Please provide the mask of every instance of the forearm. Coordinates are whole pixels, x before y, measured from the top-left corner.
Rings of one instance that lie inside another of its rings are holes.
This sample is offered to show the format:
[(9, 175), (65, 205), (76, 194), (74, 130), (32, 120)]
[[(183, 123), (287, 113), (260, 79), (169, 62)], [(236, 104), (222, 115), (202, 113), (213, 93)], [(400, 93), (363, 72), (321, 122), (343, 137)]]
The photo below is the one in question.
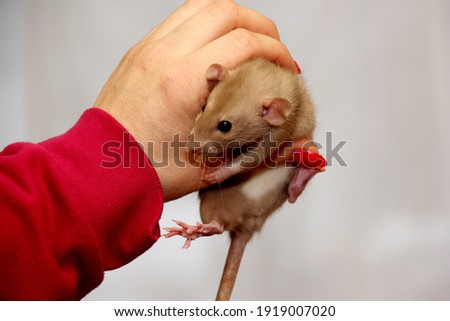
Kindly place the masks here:
[[(161, 214), (163, 202), (162, 190), (157, 176), (142, 149), (135, 146), (124, 151), (124, 136), (128, 133), (110, 116), (99, 109), (91, 109), (84, 114), (76, 125), (65, 134), (38, 144), (19, 143), (8, 146), (0, 155), (0, 188), (1, 192), (0, 213), (0, 255), (2, 259), (0, 266), (0, 299), (79, 299), (100, 284), (105, 270), (117, 268), (129, 262), (147, 250), (160, 236), (158, 221)], [(119, 148), (110, 150), (123, 161), (113, 164), (105, 148), (115, 145)], [(116, 142), (112, 145), (104, 145), (109, 142)]]

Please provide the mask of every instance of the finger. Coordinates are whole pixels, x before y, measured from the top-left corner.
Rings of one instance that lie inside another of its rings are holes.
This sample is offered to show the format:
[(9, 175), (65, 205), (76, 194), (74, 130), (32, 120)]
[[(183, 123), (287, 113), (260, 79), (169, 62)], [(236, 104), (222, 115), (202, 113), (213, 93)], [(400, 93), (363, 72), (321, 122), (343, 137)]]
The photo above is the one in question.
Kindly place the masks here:
[(215, 0), (187, 0), (182, 6), (178, 8), (173, 12), (161, 23), (148, 34), (146, 35), (145, 40), (150, 40), (154, 41), (159, 39), (165, 36), (175, 29), (199, 11), (213, 2)]
[(287, 148), (287, 151), (284, 152), (287, 157), (286, 161), (290, 161), (305, 168), (311, 169), (317, 172), (324, 172), (327, 165), (327, 162), (325, 158), (321, 156), (317, 148), (313, 142), (307, 140), (301, 139), (303, 140), (297, 140), (292, 146)]
[(299, 139), (293, 142), (293, 144), (291, 148), (292, 150), (296, 150), (303, 149), (311, 151), (315, 153), (318, 153), (318, 150), (316, 146), (312, 141), (308, 139), (302, 138), (303, 139)]
[(261, 14), (253, 10), (236, 4), (232, 1), (226, 0), (222, 0), (213, 2), (199, 11), (180, 25), (169, 35), (168, 41), (172, 42), (180, 53), (189, 54), (228, 33), (235, 29), (242, 28), (253, 32), (262, 34), (273, 38), (279, 40), (279, 33), (273, 21)]
[(292, 155), (291, 159), (293, 163), (309, 169), (319, 170), (323, 171), (327, 165), (327, 163), (326, 159), (321, 156), (320, 154), (313, 152), (309, 150), (295, 150)]
[(218, 63), (228, 68), (232, 68), (245, 61), (254, 57), (261, 56), (296, 73), (297, 69), (294, 60), (285, 45), (280, 41), (268, 36), (248, 31), (248, 30), (239, 28), (234, 30), (214, 41), (192, 54), (192, 58), (205, 70), (213, 63)]
[(305, 138), (301, 138), (294, 141), (288, 146), (287, 146), (281, 151), (276, 155), (273, 155), (276, 157), (271, 157), (271, 158), (275, 163), (280, 164), (284, 163), (288, 161), (292, 161), (292, 156), (293, 152), (300, 150), (306, 150), (310, 151), (314, 153), (318, 153), (317, 147), (314, 144), (311, 140)]

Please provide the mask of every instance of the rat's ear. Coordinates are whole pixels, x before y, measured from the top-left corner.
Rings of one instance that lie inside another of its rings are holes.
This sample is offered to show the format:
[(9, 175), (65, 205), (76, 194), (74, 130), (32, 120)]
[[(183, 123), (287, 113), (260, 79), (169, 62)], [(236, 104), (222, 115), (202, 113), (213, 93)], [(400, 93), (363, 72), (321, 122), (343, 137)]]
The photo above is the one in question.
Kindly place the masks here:
[(206, 76), (208, 83), (209, 91), (211, 91), (217, 84), (220, 81), (228, 74), (228, 70), (223, 66), (219, 64), (213, 64), (207, 69)]
[(275, 98), (273, 99), (268, 99), (263, 102), (263, 110), (261, 115), (266, 122), (273, 126), (281, 126), (286, 120), (289, 115), (293, 110), (293, 108), (289, 101), (285, 99), (281, 98)]

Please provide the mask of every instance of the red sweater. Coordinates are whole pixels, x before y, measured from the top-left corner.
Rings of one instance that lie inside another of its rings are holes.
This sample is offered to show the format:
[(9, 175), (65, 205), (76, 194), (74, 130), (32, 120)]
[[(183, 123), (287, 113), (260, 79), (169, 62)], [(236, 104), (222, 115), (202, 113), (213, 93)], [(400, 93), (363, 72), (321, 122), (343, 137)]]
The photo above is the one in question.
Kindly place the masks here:
[[(123, 266), (150, 248), (160, 236), (159, 221), (163, 206), (163, 193), (157, 174), (145, 155), (121, 125), (107, 113), (99, 109), (94, 108), (86, 111), (74, 127), (64, 134), (38, 144), (16, 143), (5, 148), (0, 154), (0, 300), (71, 300), (80, 299), (102, 282), (105, 271)], [(133, 146), (124, 150), (124, 144)]]

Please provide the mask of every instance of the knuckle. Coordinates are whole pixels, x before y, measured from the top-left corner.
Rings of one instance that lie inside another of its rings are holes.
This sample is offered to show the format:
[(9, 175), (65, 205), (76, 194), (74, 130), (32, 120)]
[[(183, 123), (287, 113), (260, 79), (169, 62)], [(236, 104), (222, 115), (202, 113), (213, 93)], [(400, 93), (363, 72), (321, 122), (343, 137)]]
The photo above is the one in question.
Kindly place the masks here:
[[(294, 58), (290, 57), (290, 53), (289, 50), (285, 44), (281, 42), (276, 42), (278, 45), (278, 55), (277, 60), (282, 60), (286, 61), (288, 60), (290, 61)], [(295, 70), (296, 72), (296, 67)]]
[(269, 30), (271, 30), (274, 34), (278, 34), (278, 29), (275, 22), (272, 19), (268, 18), (266, 19), (268, 19), (267, 23)]
[(140, 49), (140, 45), (141, 44), (137, 43), (128, 50), (123, 57), (123, 59), (128, 59), (126, 60), (134, 59), (139, 53)]
[(255, 38), (251, 32), (245, 29), (241, 28), (237, 28), (230, 33), (230, 35), (232, 35), (234, 42), (243, 47), (247, 49), (253, 48), (254, 44)]
[(163, 42), (155, 42), (150, 45), (144, 44), (139, 44), (134, 47), (129, 51), (129, 55), (131, 58), (135, 66), (141, 69), (145, 70), (154, 66), (156, 61), (155, 57), (164, 57), (168, 58), (167, 55), (168, 50), (167, 45)]
[(217, 10), (218, 15), (224, 15), (231, 18), (236, 16), (238, 13), (239, 9), (235, 2), (232, 0), (216, 0), (213, 2), (213, 6), (214, 10)]
[(275, 44), (278, 48), (277, 48), (280, 55), (287, 54), (289, 51), (287, 47), (284, 43), (280, 41), (276, 41)]
[[(193, 63), (187, 60), (182, 59), (176, 61), (176, 66), (165, 65), (160, 71), (157, 81), (158, 91), (161, 100), (166, 107), (180, 107), (178, 106), (173, 106), (173, 101), (180, 100), (184, 101), (197, 102), (199, 99), (197, 94), (201, 91), (200, 86), (204, 83), (198, 79), (203, 80), (204, 75), (195, 71), (200, 69)], [(201, 102), (193, 104), (189, 104), (184, 111), (185, 113), (191, 115), (193, 120), (198, 111), (197, 107)]]
[(121, 63), (132, 68), (140, 70), (144, 70), (148, 68), (148, 59), (146, 54), (146, 50), (145, 50), (139, 45), (135, 45), (127, 51), (125, 55), (123, 57)]

